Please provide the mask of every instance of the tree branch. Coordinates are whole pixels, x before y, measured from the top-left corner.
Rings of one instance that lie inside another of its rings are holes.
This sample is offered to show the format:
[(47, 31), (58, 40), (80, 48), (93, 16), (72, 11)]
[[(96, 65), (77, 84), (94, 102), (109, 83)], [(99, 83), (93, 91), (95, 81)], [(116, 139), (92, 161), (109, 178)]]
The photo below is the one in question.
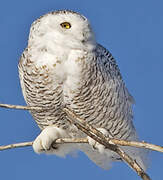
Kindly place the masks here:
[(116, 145), (126, 146), (130, 146), (140, 148), (150, 149), (151, 150), (161, 152), (163, 153), (163, 147), (161, 146), (156, 145), (149, 143), (145, 142), (131, 141), (116, 139), (111, 139), (110, 138), (109, 143), (117, 144)]
[(25, 142), (13, 144), (6, 145), (0, 146), (0, 151), (8, 149), (18, 148), (21, 147), (32, 146), (33, 142), (32, 141), (30, 142)]
[[(60, 139), (57, 139), (55, 142), (55, 144), (71, 143), (88, 143), (88, 142), (87, 138), (64, 138)], [(32, 146), (33, 142), (33, 141), (29, 142), (25, 142), (12, 144), (1, 146), (0, 147), (0, 151), (2, 151), (8, 149), (19, 148), (21, 147)]]
[[(111, 144), (119, 145), (124, 146), (129, 146), (133, 147), (149, 149), (154, 151), (163, 152), (163, 147), (156, 145), (144, 142), (131, 141), (115, 139), (110, 139), (109, 142)], [(88, 143), (88, 142), (87, 138), (73, 138), (75, 139), (69, 138), (65, 138), (61, 139), (56, 139), (58, 140), (54, 143), (62, 144), (63, 143)], [(20, 147), (31, 146), (33, 142), (31, 141), (32, 142), (27, 142), (12, 144), (0, 146), (0, 151), (4, 150), (9, 149)]]
[[(139, 176), (144, 180), (150, 180), (150, 178), (143, 170), (136, 161), (135, 161), (117, 146), (117, 145), (126, 146), (132, 146), (136, 147), (145, 148), (161, 152), (163, 152), (163, 147), (143, 142), (125, 141), (127, 140), (114, 139), (105, 137), (102, 133), (92, 126), (89, 125), (85, 120), (80, 118), (71, 110), (65, 107), (63, 110), (67, 115), (70, 119), (68, 120), (72, 123), (79, 129), (99, 143), (104, 145), (107, 148), (117, 153), (134, 171), (136, 171)], [(7, 108), (17, 109), (28, 110), (42, 110), (45, 108), (39, 107), (20, 106), (14, 105), (4, 104), (0, 104), (0, 107)], [(66, 138), (62, 139), (58, 139), (55, 143), (88, 143), (88, 141), (86, 138), (78, 139), (73, 139)], [(31, 146), (33, 142), (26, 142), (22, 143), (14, 144), (4, 146), (0, 146), (0, 150), (2, 150), (14, 148), (18, 147)]]
[(0, 107), (5, 108), (15, 109), (24, 110), (43, 110), (43, 108), (41, 107), (39, 107), (28, 106), (16, 105), (4, 104), (0, 104)]
[(139, 176), (144, 180), (150, 180), (150, 178), (139, 165), (136, 161), (135, 161), (127, 154), (120, 148), (116, 145), (114, 144), (110, 144), (109, 142), (110, 138), (105, 137), (104, 134), (103, 134), (95, 128), (87, 123), (86, 122), (84, 119), (80, 118), (71, 110), (67, 108), (64, 108), (63, 111), (67, 114), (70, 119), (71, 122), (79, 129), (92, 138), (96, 141), (103, 145), (107, 148), (117, 153), (123, 160), (125, 162), (135, 171), (136, 171)]

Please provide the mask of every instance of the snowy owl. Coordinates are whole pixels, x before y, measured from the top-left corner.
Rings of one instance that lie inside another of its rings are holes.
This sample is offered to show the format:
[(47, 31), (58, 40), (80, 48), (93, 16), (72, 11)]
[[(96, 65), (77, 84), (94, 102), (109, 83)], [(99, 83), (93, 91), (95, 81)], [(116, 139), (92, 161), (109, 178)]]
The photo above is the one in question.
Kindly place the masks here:
[[(64, 144), (54, 147), (51, 146), (54, 141), (59, 138), (72, 137), (86, 137), (86, 135), (79, 130), (67, 120), (67, 116), (62, 110), (65, 106), (74, 111), (78, 116), (82, 118), (102, 132), (105, 136), (128, 140), (138, 140), (137, 134), (132, 122), (133, 117), (132, 110), (133, 98), (129, 93), (123, 81), (118, 67), (115, 60), (107, 49), (97, 43), (89, 22), (85, 17), (76, 12), (65, 10), (61, 10), (48, 13), (35, 21), (31, 26), (27, 48), (24, 51), (19, 62), (19, 73), (21, 86), (24, 98), (28, 106), (37, 106), (45, 108), (45, 110), (34, 110), (30, 111), (41, 130), (41, 132), (35, 140), (33, 144), (33, 148), (36, 153), (40, 153), (55, 154), (59, 156), (64, 156), (75, 149), (83, 151), (89, 158), (99, 166), (108, 170), (111, 162), (121, 160), (118, 155), (88, 137), (88, 144)], [(146, 168), (146, 155), (145, 151), (134, 148), (125, 147), (122, 149), (134, 158), (145, 171)]]

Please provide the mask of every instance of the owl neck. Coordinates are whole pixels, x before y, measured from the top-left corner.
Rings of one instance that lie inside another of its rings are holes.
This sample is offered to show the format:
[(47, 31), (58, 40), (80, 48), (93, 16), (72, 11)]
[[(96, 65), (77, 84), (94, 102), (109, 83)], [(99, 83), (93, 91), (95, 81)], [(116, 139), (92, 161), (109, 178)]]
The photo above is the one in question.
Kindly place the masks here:
[(61, 51), (64, 54), (68, 53), (72, 50), (78, 50), (90, 52), (94, 50), (97, 47), (96, 42), (94, 38), (94, 36), (86, 39), (85, 41), (74, 38), (65, 38), (59, 34), (55, 33), (55, 35), (52, 33), (48, 33), (43, 36), (30, 36), (28, 43), (28, 46), (34, 49), (36, 49), (37, 52), (44, 51), (49, 52), (47, 53), (55, 54)]
[(28, 44), (30, 57), (37, 63), (40, 65), (49, 64), (54, 64), (54, 62), (58, 60), (59, 61), (65, 62), (69, 57), (69, 56), (73, 50), (74, 51), (77, 52), (81, 54), (90, 53), (96, 48), (96, 43), (93, 41), (82, 42), (81, 45), (77, 45), (75, 46), (71, 44), (73, 44), (71, 41), (70, 45), (64, 44), (59, 42), (52, 39), (44, 38), (35, 37), (35, 38), (29, 40)]
[[(31, 47), (29, 44), (28, 48), (28, 52), (30, 56), (30, 58), (38, 67), (41, 66), (45, 65), (52, 66), (55, 64), (61, 63), (62, 64), (67, 62), (67, 61), (71, 62), (76, 60), (76, 59), (81, 58), (87, 54), (91, 53), (94, 48), (90, 46), (91, 51), (89, 50), (88, 52), (88, 50), (75, 48), (74, 49), (70, 48), (65, 48), (57, 45), (52, 48), (51, 45), (49, 48), (48, 45), (42, 44), (37, 44), (39, 45), (33, 44)], [(75, 60), (74, 58), (75, 57)]]

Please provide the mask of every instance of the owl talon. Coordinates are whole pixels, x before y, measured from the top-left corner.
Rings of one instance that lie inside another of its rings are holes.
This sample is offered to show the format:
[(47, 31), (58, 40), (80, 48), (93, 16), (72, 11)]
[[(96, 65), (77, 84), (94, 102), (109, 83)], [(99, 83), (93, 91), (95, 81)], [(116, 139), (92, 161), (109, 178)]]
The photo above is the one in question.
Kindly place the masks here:
[(92, 146), (93, 150), (97, 150), (96, 143), (95, 141), (95, 144)]
[(58, 149), (58, 145), (57, 145), (54, 143), (56, 139), (64, 137), (66, 137), (66, 135), (65, 131), (61, 129), (54, 126), (49, 126), (43, 130), (38, 137), (34, 140), (33, 144), (33, 148), (36, 153), (41, 153), (50, 151), (55, 149), (56, 150)]
[[(91, 146), (93, 150), (97, 150), (101, 153), (104, 153), (105, 148), (106, 150), (105, 146), (95, 141), (95, 140), (88, 136), (88, 138), (87, 136), (88, 142)], [(107, 130), (103, 128), (97, 128), (97, 130), (98, 130), (104, 134), (105, 136), (109, 136), (107, 135), (109, 134)]]
[(58, 146), (54, 141), (51, 146), (51, 148), (56, 150), (60, 148)]

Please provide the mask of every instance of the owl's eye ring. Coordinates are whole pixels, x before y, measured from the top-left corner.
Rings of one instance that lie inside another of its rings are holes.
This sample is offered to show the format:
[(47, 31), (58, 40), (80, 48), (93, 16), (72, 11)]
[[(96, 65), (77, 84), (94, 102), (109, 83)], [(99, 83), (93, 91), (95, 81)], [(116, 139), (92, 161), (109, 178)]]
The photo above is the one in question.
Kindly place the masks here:
[(71, 28), (71, 24), (68, 22), (64, 22), (60, 24), (62, 28), (66, 29), (70, 29)]

